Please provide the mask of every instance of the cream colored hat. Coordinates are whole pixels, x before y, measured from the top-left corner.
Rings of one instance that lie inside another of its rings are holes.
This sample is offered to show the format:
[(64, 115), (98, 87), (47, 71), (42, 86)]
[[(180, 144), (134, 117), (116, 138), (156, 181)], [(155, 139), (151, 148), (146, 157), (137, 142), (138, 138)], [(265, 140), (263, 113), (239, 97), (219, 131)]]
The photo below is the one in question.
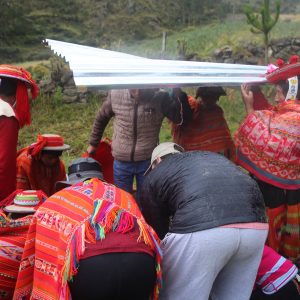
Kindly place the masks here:
[(155, 147), (152, 153), (150, 166), (148, 168), (144, 174), (145, 175), (149, 173), (152, 168), (152, 166), (156, 159), (160, 157), (160, 158), (169, 154), (172, 154), (184, 152), (184, 148), (177, 144), (172, 142), (164, 142)]

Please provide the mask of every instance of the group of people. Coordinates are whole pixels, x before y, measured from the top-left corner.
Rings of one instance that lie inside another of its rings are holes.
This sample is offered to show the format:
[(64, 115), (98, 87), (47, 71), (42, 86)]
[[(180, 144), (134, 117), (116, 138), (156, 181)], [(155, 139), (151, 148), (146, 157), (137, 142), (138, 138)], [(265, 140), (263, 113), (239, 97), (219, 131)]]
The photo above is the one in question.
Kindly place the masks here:
[[(270, 69), (265, 78), (276, 87), (275, 106), (270, 105), (258, 87), (242, 84), (241, 91), (247, 115), (237, 132), (233, 141), (221, 107), (217, 105), (218, 98), (227, 94), (222, 87), (198, 87), (195, 98), (176, 88), (170, 92), (152, 89), (112, 90), (98, 112), (92, 130), (86, 156), (73, 161), (69, 167), (67, 177), (60, 156), (69, 147), (59, 135), (39, 135), (37, 141), (16, 153), (17, 128), (29, 123), (27, 104), (27, 121), (20, 117), (25, 110), (17, 101), (19, 82), (25, 86), (24, 92), (29, 86), (36, 93), (36, 86), (26, 71), (7, 66), (0, 67), (0, 130), (14, 132), (15, 141), (11, 144), (10, 161), (16, 165), (11, 174), (10, 189), (0, 181), (3, 212), (0, 218), (0, 230), (5, 238), (0, 237), (0, 267), (7, 269), (8, 261), (14, 259), (13, 270), (0, 271), (0, 292), (9, 299), (146, 299), (223, 299), (227, 300), (300, 299), (300, 289), (297, 265), (300, 257), (300, 214), (298, 209), (300, 192), (300, 100), (300, 63), (295, 56), (287, 63), (279, 62), (279, 67)], [(113, 184), (104, 180), (100, 162), (92, 158), (97, 154), (106, 126), (111, 118), (115, 118), (112, 144)], [(159, 132), (165, 116), (171, 121), (173, 141), (159, 144)], [(17, 212), (15, 207), (22, 207), (29, 215), (13, 218), (11, 214)], [(1, 287), (6, 284), (1, 274), (12, 275), (8, 291)], [(7, 93), (6, 82), (14, 81), (15, 89)], [(17, 232), (21, 238), (14, 243), (12, 238)], [(6, 175), (0, 164), (0, 179)], [(37, 195), (33, 201), (26, 193)], [(12, 251), (8, 253), (7, 242)]]

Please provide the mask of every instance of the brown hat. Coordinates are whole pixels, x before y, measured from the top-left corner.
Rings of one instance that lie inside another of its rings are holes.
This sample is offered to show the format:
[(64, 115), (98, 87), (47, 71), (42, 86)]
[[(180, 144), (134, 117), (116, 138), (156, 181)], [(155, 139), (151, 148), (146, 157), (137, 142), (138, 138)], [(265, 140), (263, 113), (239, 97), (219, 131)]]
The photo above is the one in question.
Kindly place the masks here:
[(225, 96), (226, 94), (225, 90), (222, 87), (218, 86), (210, 86), (208, 87), (199, 87), (197, 90), (195, 98), (197, 99), (199, 97), (214, 95), (217, 96)]

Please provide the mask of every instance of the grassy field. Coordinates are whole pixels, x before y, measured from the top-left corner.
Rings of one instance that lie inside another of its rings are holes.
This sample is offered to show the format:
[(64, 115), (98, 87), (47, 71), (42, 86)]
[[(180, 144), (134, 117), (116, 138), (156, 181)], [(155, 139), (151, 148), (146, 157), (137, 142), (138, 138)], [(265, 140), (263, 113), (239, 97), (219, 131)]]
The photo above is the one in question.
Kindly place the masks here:
[[(58, 134), (64, 137), (65, 143), (71, 145), (71, 150), (64, 152), (63, 159), (67, 165), (71, 159), (78, 157), (85, 151), (88, 145), (88, 138), (97, 111), (100, 105), (100, 99), (92, 99), (86, 104), (79, 103), (77, 104), (65, 104), (61, 103), (61, 95), (56, 95), (56, 97), (51, 99), (44, 97), (40, 97), (32, 102), (32, 124), (21, 129), (19, 136), (19, 148), (26, 146), (35, 141), (38, 134), (49, 133)], [(107, 136), (111, 135), (109, 126), (107, 132)]]
[[(245, 44), (251, 42), (258, 45), (263, 45), (263, 36), (260, 34), (254, 34), (250, 32), (250, 27), (246, 21), (245, 16), (240, 16), (235, 18), (228, 18), (217, 23), (194, 27), (189, 27), (179, 32), (174, 33), (170, 32), (167, 39), (167, 47), (165, 55), (170, 58), (175, 58), (177, 54), (177, 40), (187, 40), (188, 53), (196, 53), (203, 58), (210, 57), (215, 49), (228, 45), (234, 49), (239, 48)], [(162, 42), (161, 38), (153, 39), (127, 45), (121, 42), (115, 45), (115, 50), (150, 57), (156, 57), (160, 56)], [(286, 16), (282, 15), (271, 33), (271, 38), (275, 39), (291, 37), (296, 37), (300, 35), (300, 19), (299, 15), (293, 15)]]

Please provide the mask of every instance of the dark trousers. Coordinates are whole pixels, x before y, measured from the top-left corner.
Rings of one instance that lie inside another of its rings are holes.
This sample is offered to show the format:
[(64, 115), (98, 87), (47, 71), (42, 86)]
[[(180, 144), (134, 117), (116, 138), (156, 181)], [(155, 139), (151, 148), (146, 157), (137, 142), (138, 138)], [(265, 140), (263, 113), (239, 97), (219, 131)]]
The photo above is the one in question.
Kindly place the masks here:
[(74, 277), (73, 282), (69, 282), (70, 292), (71, 290), (72, 300), (119, 300), (123, 299), (138, 300), (148, 300), (153, 291), (156, 278), (155, 263), (155, 259), (151, 256), (145, 253), (111, 253), (109, 254), (104, 254), (81, 260), (79, 267), (78, 274)]

